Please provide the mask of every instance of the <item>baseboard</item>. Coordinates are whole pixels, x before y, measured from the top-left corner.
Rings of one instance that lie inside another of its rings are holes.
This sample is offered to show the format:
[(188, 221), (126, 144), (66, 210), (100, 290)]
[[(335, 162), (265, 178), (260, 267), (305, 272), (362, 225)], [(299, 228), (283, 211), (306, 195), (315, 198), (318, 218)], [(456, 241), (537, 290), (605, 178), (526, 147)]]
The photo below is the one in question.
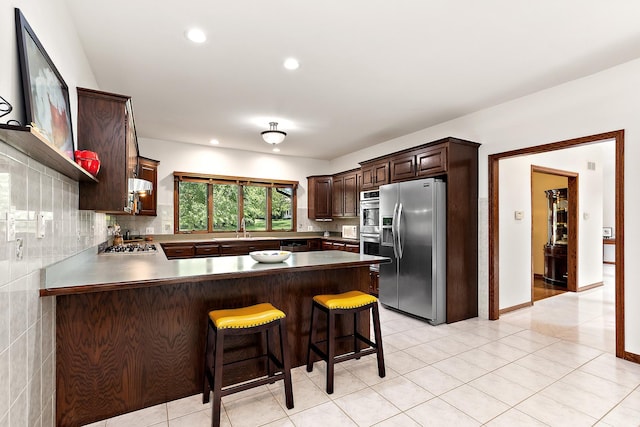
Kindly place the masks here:
[(531, 307), (534, 304), (530, 301), (525, 303), (502, 309), (499, 310), (499, 315), (500, 315), (513, 311), (523, 308)]
[(616, 264), (615, 261), (603, 261), (604, 264), (610, 264), (614, 265)]
[(640, 355), (628, 352), (625, 351), (624, 354), (623, 359), (639, 364), (640, 364)]
[(603, 282), (598, 282), (596, 283), (579, 287), (576, 292), (580, 292), (603, 286)]
[(541, 274), (534, 273), (534, 279), (544, 280), (544, 276), (545, 275)]

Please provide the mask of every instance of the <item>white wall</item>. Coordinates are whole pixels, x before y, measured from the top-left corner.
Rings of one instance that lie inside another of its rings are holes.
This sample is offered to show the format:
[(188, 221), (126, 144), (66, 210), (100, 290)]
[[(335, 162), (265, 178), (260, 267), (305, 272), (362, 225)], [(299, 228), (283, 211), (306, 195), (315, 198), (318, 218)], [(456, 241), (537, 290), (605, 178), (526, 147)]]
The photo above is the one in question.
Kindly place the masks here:
[[(599, 144), (501, 160), (499, 168), (500, 205), (499, 210), (500, 223), (499, 232), (499, 245), (501, 254), (516, 254), (516, 256), (500, 256), (499, 277), (500, 287), (499, 298), (501, 310), (531, 301), (531, 191), (531, 165), (534, 165), (578, 173), (578, 255), (577, 288), (601, 282), (603, 277), (602, 260), (603, 165), (600, 160), (605, 152), (613, 150), (613, 142)], [(515, 220), (514, 211), (524, 211), (524, 220)], [(587, 170), (587, 161), (596, 162), (596, 170)]]
[(615, 198), (615, 149), (605, 150), (601, 159), (604, 172), (603, 193), (603, 227), (611, 227), (613, 230), (613, 235), (615, 238), (615, 219), (616, 215)]
[[(480, 152), (479, 192), (481, 213), (479, 252), (479, 312), (486, 316), (488, 310), (487, 239), (488, 155), (553, 142), (620, 129), (625, 129), (625, 218), (625, 256), (627, 260), (640, 259), (640, 224), (632, 219), (640, 206), (640, 199), (635, 196), (635, 188), (640, 182), (640, 169), (635, 166), (640, 154), (640, 122), (637, 115), (640, 110), (640, 60), (636, 60), (584, 78), (435, 126), (333, 160), (331, 171), (346, 170), (357, 166), (360, 161), (448, 136), (453, 136), (481, 143)], [(640, 355), (640, 264), (632, 261), (625, 264), (625, 350)], [(520, 259), (528, 255), (517, 252), (507, 252), (503, 250), (500, 254), (501, 262), (529, 265)]]

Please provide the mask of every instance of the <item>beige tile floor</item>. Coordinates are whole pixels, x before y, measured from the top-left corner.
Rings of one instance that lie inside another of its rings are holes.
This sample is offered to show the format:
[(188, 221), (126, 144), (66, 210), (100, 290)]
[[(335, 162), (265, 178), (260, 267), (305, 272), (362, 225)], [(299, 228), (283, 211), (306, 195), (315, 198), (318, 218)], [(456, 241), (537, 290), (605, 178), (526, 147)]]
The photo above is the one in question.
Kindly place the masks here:
[[(383, 308), (381, 314), (387, 375), (383, 380), (377, 376), (375, 359), (371, 356), (337, 365), (334, 395), (324, 393), (324, 363), (318, 363), (309, 375), (303, 367), (293, 370), (295, 408), (287, 411), (281, 384), (266, 386), (223, 398), (222, 426), (403, 426), (628, 426), (640, 426), (640, 365), (614, 358), (614, 300), (613, 267), (605, 266), (605, 286), (578, 294), (567, 293), (537, 302), (533, 307), (506, 314), (497, 321), (475, 319), (434, 327), (420, 321)], [(156, 427), (211, 426), (210, 405), (201, 405), (201, 396), (197, 395), (92, 424), (93, 427), (152, 426)]]

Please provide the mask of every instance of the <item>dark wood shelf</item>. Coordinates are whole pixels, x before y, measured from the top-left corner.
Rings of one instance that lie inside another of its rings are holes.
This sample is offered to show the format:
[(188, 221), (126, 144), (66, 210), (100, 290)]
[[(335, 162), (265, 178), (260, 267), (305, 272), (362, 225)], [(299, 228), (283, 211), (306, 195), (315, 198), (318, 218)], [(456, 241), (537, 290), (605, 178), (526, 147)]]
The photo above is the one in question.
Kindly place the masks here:
[(97, 179), (64, 154), (61, 150), (53, 145), (46, 139), (36, 131), (29, 127), (16, 126), (0, 124), (0, 137), (4, 142), (33, 159), (54, 170), (76, 181), (98, 182)]

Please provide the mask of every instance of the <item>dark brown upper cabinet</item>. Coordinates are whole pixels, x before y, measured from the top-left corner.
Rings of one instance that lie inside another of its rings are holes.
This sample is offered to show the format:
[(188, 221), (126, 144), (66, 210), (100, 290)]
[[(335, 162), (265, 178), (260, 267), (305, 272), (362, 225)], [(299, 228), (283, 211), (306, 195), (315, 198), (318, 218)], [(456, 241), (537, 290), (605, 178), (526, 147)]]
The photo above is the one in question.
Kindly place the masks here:
[(137, 177), (138, 147), (130, 97), (88, 89), (78, 88), (78, 149), (95, 151), (98, 155), (101, 165), (97, 183), (87, 182), (79, 182), (79, 209), (119, 214), (125, 214), (131, 203), (128, 192), (128, 179)]
[(331, 176), (311, 176), (307, 178), (308, 187), (307, 190), (308, 218), (318, 220), (327, 220), (332, 218), (332, 187), (333, 181)]
[(358, 178), (358, 174), (359, 170), (354, 170), (338, 174), (333, 175), (332, 200), (332, 217), (355, 217), (358, 215), (359, 205)]
[(143, 157), (139, 157), (138, 162), (138, 178), (152, 182), (153, 190), (149, 193), (139, 195), (139, 210), (138, 215), (151, 216), (157, 216), (157, 170), (159, 161)]
[(389, 183), (389, 160), (373, 160), (360, 163), (362, 166), (362, 190), (366, 190), (375, 189), (382, 185)]

